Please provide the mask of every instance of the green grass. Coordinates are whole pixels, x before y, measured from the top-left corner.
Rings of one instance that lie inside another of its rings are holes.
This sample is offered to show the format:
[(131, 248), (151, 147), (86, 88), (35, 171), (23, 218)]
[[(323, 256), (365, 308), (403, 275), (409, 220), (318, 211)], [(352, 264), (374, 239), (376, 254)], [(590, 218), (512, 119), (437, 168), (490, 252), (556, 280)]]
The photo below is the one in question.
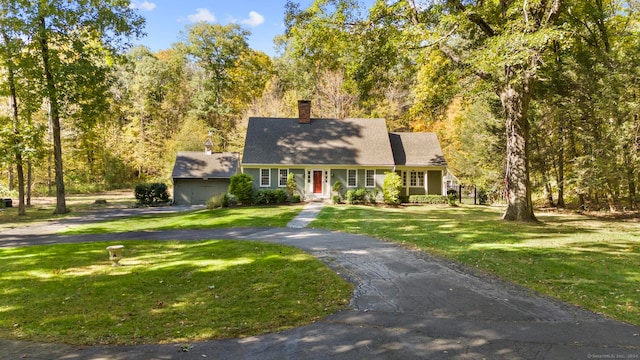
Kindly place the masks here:
[[(126, 189), (92, 194), (85, 194), (67, 195), (66, 202), (69, 213), (60, 215), (54, 215), (55, 205), (56, 200), (55, 197), (35, 197), (32, 202), (32, 207), (26, 209), (26, 215), (18, 216), (18, 208), (17, 199), (14, 198), (14, 207), (10, 208), (0, 208), (0, 230), (10, 228), (53, 220), (59, 220), (66, 217), (81, 216), (83, 212), (90, 210), (121, 208), (129, 208), (134, 206), (136, 202), (134, 197), (133, 190)], [(107, 204), (96, 204), (97, 199), (107, 201)]]
[(72, 215), (73, 214), (53, 215), (54, 208), (46, 207), (32, 208), (27, 210), (27, 214), (22, 216), (18, 216), (18, 208), (17, 207), (0, 209), (0, 230), (13, 227), (32, 224), (34, 223), (61, 219)]
[(89, 234), (153, 230), (157, 231), (168, 230), (242, 227), (284, 227), (302, 210), (303, 205), (285, 206), (243, 207), (193, 211), (176, 213), (147, 215), (124, 219), (120, 219), (85, 225), (75, 226), (63, 232), (65, 234)]
[(636, 222), (596, 219), (578, 215), (543, 213), (536, 214), (541, 223), (533, 224), (500, 221), (501, 209), (477, 206), (450, 207), (430, 206), (414, 206), (398, 208), (390, 208), (355, 206), (327, 206), (313, 223), (313, 227), (363, 234), (417, 247), (432, 253), (476, 267), (535, 290), (626, 322), (640, 325), (640, 224)]
[(349, 301), (353, 288), (318, 260), (294, 248), (257, 242), (208, 240), (193, 242), (126, 241), (121, 267), (111, 267), (105, 247), (115, 243), (102, 242), (0, 249), (0, 337), (19, 340), (57, 342), (82, 345), (186, 342), (212, 339), (249, 336), (291, 328), (312, 322), (344, 307)]

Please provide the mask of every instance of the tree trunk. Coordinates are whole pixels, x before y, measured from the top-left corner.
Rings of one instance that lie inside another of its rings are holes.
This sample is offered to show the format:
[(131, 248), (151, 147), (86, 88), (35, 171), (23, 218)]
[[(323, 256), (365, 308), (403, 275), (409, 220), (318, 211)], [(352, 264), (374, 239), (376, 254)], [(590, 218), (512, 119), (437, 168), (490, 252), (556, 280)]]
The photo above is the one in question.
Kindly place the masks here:
[(543, 175), (545, 180), (544, 181), (544, 196), (546, 200), (548, 208), (549, 207), (553, 207), (555, 206), (553, 198), (552, 188), (551, 183), (547, 180), (547, 176)]
[(15, 189), (15, 181), (13, 169), (13, 165), (11, 164), (9, 164), (8, 169), (8, 187), (10, 191)]
[(623, 153), (624, 164), (626, 169), (626, 175), (628, 186), (629, 198), (629, 202), (630, 210), (636, 210), (636, 197), (635, 195), (636, 191), (635, 174), (633, 163), (631, 159), (630, 148), (628, 145), (623, 148), (624, 155)]
[(17, 100), (15, 90), (15, 85), (13, 82), (13, 71), (9, 69), (10, 78), (9, 83), (11, 94), (11, 101), (13, 110), (14, 126), (14, 134), (15, 138), (14, 142), (16, 146), (15, 155), (18, 183), (18, 215), (26, 215), (25, 198), (25, 184), (22, 154), (19, 145), (20, 140), (19, 139), (20, 134), (19, 130)]
[(557, 208), (565, 208), (564, 193), (564, 131), (561, 125), (560, 143), (558, 148), (557, 159), (557, 179), (558, 193)]
[(53, 141), (55, 170), (56, 196), (56, 208), (53, 214), (62, 214), (67, 213), (63, 172), (62, 152), (59, 108), (56, 85), (54, 79), (50, 60), (50, 56), (45, 16), (40, 16), (39, 40), (42, 60), (46, 83), (46, 89), (49, 101), (53, 137)]
[[(507, 207), (502, 219), (513, 221), (536, 221), (532, 205), (529, 173), (528, 152), (529, 124), (526, 115), (531, 97), (531, 85), (533, 81), (532, 77), (523, 74), (524, 79), (514, 83), (512, 77), (518, 73), (512, 66), (506, 66), (506, 84), (500, 93), (500, 97), (506, 120), (507, 138), (507, 162), (505, 178)], [(516, 88), (516, 84), (520, 84), (520, 88)]]
[(26, 194), (26, 204), (27, 208), (31, 208), (32, 204), (32, 194), (33, 172), (33, 167), (31, 161), (28, 161), (27, 169), (27, 173)]
[(606, 180), (605, 193), (607, 201), (607, 202), (610, 212), (614, 213), (618, 211), (617, 202), (618, 197), (617, 197), (615, 193), (615, 189), (618, 187), (613, 184), (612, 184), (610, 180)]
[[(14, 75), (14, 65), (10, 63), (6, 64), (8, 79), (7, 77), (10, 93), (10, 99), (12, 114), (15, 147), (14, 149), (18, 180), (18, 196), (19, 198), (18, 215), (26, 215), (25, 198), (25, 191), (24, 174), (22, 154), (20, 143), (21, 142), (20, 138), (19, 113), (17, 99), (17, 93)], [(7, 47), (11, 46), (7, 33), (3, 29), (2, 34), (4, 42)]]

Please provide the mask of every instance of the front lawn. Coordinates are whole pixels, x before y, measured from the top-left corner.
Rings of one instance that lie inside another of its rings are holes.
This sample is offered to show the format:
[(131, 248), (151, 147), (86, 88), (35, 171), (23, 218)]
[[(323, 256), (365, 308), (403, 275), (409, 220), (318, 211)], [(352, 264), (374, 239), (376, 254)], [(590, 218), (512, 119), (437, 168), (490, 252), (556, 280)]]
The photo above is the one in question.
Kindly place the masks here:
[(185, 342), (256, 335), (295, 327), (315, 321), (344, 307), (349, 303), (352, 287), (314, 257), (292, 247), (247, 241), (206, 240), (184, 242), (126, 241), (121, 267), (111, 267), (105, 248), (115, 243), (100, 242), (0, 249), (0, 337), (18, 340), (57, 342), (80, 345)]
[(540, 224), (524, 224), (499, 220), (503, 209), (478, 206), (449, 207), (433, 206), (413, 206), (394, 208), (355, 206), (326, 206), (318, 218), (311, 225), (315, 227), (367, 235), (417, 247), (432, 253), (470, 265), (538, 291), (626, 322), (640, 325), (640, 223), (631, 221), (601, 220), (575, 214), (536, 213)]
[(75, 226), (63, 231), (63, 235), (107, 233), (134, 231), (155, 231), (214, 228), (249, 227), (284, 227), (303, 209), (304, 205), (266, 206), (225, 208), (210, 210), (202, 210), (161, 214), (156, 214), (132, 217), (124, 219), (117, 219), (84, 225)]
[(67, 195), (66, 200), (67, 207), (70, 212), (66, 214), (54, 215), (56, 197), (34, 197), (32, 200), (32, 207), (26, 209), (26, 215), (22, 216), (18, 215), (18, 203), (17, 199), (13, 199), (13, 207), (9, 208), (0, 208), (0, 230), (13, 227), (32, 224), (52, 220), (59, 220), (67, 217), (78, 216), (82, 216), (83, 212), (90, 210), (122, 208), (132, 207), (136, 202), (134, 197), (133, 190), (116, 190), (107, 192), (88, 194), (81, 194)]

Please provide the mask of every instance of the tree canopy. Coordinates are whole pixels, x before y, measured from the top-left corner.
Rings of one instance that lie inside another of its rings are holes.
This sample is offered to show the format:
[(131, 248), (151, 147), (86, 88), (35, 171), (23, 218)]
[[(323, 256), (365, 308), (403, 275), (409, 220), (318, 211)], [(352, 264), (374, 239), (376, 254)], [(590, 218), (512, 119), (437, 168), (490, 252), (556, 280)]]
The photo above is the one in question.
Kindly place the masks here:
[[(273, 58), (248, 46), (249, 30), (237, 25), (198, 23), (185, 27), (181, 40), (170, 48), (156, 53), (145, 47), (128, 48), (127, 40), (142, 34), (143, 19), (121, 1), (1, 1), (0, 94), (6, 101), (0, 113), (0, 131), (3, 135), (0, 162), (30, 188), (45, 189), (49, 177), (46, 162), (36, 161), (50, 154), (55, 170), (58, 212), (64, 212), (65, 181), (75, 190), (129, 186), (136, 182), (168, 179), (177, 150), (199, 150), (209, 137), (218, 151), (241, 151), (247, 116), (294, 116), (297, 99), (314, 100), (313, 117), (384, 117), (391, 131), (437, 131), (451, 170), (464, 183), (480, 186), (496, 200), (506, 201), (505, 220), (535, 221), (534, 205), (619, 209), (637, 209), (640, 156), (640, 125), (638, 100), (640, 63), (639, 4), (634, 0), (544, 0), (460, 1), (378, 0), (369, 9), (356, 0), (314, 0), (306, 9), (291, 0), (282, 11), (286, 30), (275, 40), (279, 50)], [(32, 180), (20, 168), (37, 163)]]

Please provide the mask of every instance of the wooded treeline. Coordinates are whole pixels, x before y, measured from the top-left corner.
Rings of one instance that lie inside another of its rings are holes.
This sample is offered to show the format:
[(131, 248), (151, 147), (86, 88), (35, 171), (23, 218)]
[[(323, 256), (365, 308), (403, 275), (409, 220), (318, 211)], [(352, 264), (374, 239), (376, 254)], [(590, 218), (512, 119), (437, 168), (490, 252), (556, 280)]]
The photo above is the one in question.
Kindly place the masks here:
[[(451, 170), (462, 182), (483, 187), (495, 198), (507, 195), (506, 219), (534, 220), (533, 202), (562, 207), (568, 204), (595, 209), (636, 209), (640, 176), (640, 124), (638, 102), (640, 87), (640, 29), (638, 0), (570, 0), (422, 1), (414, 0), (378, 1), (369, 9), (355, 0), (317, 0), (307, 9), (290, 1), (283, 10), (286, 32), (276, 40), (280, 51), (274, 58), (248, 48), (248, 31), (237, 25), (197, 24), (185, 28), (181, 40), (169, 49), (155, 53), (144, 47), (129, 48), (121, 41), (142, 32), (142, 20), (121, 1), (98, 1), (112, 14), (105, 19), (81, 21), (79, 16), (68, 16), (69, 28), (54, 29), (48, 20), (67, 11), (74, 14), (89, 1), (59, 2), (63, 10), (51, 15), (33, 4), (48, 3), (1, 0), (0, 45), (2, 106), (0, 120), (2, 169), (11, 169), (17, 179), (21, 163), (30, 175), (27, 182), (40, 193), (47, 192), (54, 161), (55, 128), (51, 86), (57, 87), (64, 180), (73, 191), (117, 188), (148, 180), (168, 180), (177, 150), (200, 150), (208, 137), (214, 141), (217, 151), (242, 151), (245, 121), (250, 116), (294, 116), (297, 99), (312, 99), (313, 117), (384, 117), (391, 131), (437, 131)], [(47, 50), (51, 53), (49, 80), (45, 58)]]

